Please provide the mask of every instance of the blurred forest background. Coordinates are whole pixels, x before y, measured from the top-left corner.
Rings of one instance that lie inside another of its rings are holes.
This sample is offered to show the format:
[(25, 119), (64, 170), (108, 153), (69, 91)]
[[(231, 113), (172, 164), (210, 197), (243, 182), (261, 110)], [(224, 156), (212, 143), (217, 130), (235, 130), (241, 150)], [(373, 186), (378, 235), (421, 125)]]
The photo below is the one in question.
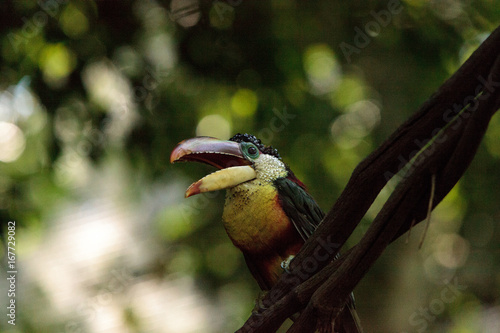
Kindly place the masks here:
[[(6, 0), (0, 2), (0, 219), (4, 236), (8, 221), (16, 221), (16, 248), (18, 269), (16, 326), (7, 324), (6, 239), (2, 239), (2, 268), (0, 274), (1, 332), (230, 332), (240, 327), (249, 315), (258, 290), (239, 252), (231, 245), (220, 222), (224, 193), (220, 192), (183, 199), (187, 185), (211, 171), (209, 166), (190, 164), (170, 165), (169, 154), (178, 141), (202, 134), (226, 139), (238, 132), (250, 132), (275, 147), (326, 212), (332, 206), (356, 165), (375, 148), (425, 101), (500, 23), (500, 7), (495, 0), (267, 1), (174, 0), (170, 1)], [(500, 332), (500, 114), (495, 115), (477, 155), (464, 177), (435, 211), (423, 249), (417, 250), (423, 224), (392, 244), (355, 290), (359, 315), (367, 332)], [(358, 242), (391, 191), (386, 187), (350, 239), (349, 247)]]

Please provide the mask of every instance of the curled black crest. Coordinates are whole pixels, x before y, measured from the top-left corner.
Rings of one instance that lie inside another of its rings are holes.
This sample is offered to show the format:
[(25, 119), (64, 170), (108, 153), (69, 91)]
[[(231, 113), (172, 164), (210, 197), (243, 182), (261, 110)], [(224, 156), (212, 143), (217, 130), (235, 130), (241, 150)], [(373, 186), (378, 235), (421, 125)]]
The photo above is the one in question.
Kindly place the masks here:
[(271, 155), (281, 160), (281, 158), (277, 150), (278, 149), (275, 149), (271, 146), (267, 146), (262, 143), (260, 139), (259, 139), (253, 135), (247, 133), (243, 134), (238, 133), (228, 140), (240, 143), (241, 142), (249, 142), (254, 144), (262, 153), (266, 154)]

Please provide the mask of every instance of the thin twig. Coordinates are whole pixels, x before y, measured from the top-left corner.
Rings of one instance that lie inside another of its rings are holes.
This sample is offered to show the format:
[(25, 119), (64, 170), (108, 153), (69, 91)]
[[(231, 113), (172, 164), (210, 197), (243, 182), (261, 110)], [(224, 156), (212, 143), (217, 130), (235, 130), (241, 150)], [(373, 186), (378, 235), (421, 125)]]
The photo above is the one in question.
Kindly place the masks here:
[(433, 208), (433, 204), (435, 192), (436, 175), (432, 173), (431, 180), (431, 189), (429, 201), (428, 205), (426, 221), (425, 226), (419, 245), (419, 249), (421, 249), (430, 224), (432, 208)]
[(416, 220), (417, 219), (413, 218), (409, 229), (407, 234), (406, 243), (405, 241), (406, 245), (409, 241), (411, 233), (411, 231), (416, 222)]

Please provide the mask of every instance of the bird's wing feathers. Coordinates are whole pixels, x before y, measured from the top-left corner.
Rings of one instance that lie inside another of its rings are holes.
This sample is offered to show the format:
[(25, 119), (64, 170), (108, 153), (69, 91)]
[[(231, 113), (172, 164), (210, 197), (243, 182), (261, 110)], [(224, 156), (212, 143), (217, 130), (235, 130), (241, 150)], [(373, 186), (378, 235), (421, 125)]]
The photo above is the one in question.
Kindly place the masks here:
[[(325, 215), (312, 197), (306, 192), (304, 188), (300, 186), (292, 180), (287, 178), (280, 178), (275, 181), (275, 185), (278, 190), (278, 194), (284, 211), (293, 224), (300, 235), (305, 241), (312, 235), (323, 219)], [(363, 332), (359, 320), (356, 313), (353, 293), (351, 293), (347, 301), (347, 308), (343, 310), (342, 314), (339, 318), (338, 326), (347, 327), (346, 332)], [(338, 258), (340, 254), (336, 254), (336, 259)]]
[(275, 185), (278, 190), (278, 194), (284, 211), (289, 218), (304, 241), (310, 237), (322, 220), (325, 214), (310, 195), (301, 187), (291, 180), (287, 178), (280, 178), (275, 181)]

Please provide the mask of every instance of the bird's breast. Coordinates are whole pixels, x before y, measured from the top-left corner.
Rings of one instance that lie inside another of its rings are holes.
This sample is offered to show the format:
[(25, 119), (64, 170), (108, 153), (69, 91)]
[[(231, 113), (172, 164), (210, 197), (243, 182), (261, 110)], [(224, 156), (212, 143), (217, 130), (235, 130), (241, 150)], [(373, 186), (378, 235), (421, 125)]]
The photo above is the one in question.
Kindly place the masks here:
[(226, 230), (233, 243), (245, 253), (266, 253), (279, 252), (281, 247), (286, 247), (289, 242), (294, 241), (296, 232), (292, 224), (281, 207), (276, 188), (269, 183), (264, 183), (258, 180), (254, 180), (240, 185), (227, 191), (223, 217), (223, 222)]

